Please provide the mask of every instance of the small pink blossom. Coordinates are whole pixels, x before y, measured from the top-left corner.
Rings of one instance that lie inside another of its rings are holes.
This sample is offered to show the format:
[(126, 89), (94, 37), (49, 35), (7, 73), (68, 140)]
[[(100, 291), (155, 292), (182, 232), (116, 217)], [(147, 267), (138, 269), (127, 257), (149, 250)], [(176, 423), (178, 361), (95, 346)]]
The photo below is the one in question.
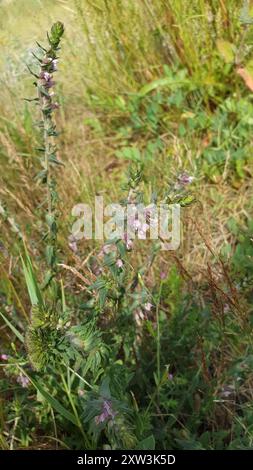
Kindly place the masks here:
[(150, 302), (147, 302), (146, 304), (145, 302), (144, 309), (146, 312), (150, 312), (153, 306)]
[(71, 250), (75, 253), (79, 250), (78, 249), (76, 238), (75, 239), (74, 235), (70, 235), (68, 238), (68, 245)]
[(51, 57), (45, 57), (45, 59), (44, 57), (42, 61), (44, 65), (45, 63), (46, 65), (50, 64), (53, 60)]
[(147, 223), (140, 220), (132, 217), (130, 220), (129, 224), (131, 228), (135, 231), (138, 231), (138, 236), (141, 238), (145, 238), (146, 234), (146, 232), (149, 228), (149, 226)]
[(47, 81), (44, 85), (46, 88), (50, 88), (54, 86), (56, 83), (55, 81), (51, 80)]
[(178, 176), (178, 183), (181, 185), (187, 185), (192, 183), (194, 179), (194, 177), (187, 174), (188, 173), (183, 173)]
[(102, 249), (103, 253), (105, 254), (109, 254), (111, 252), (111, 248), (110, 245), (104, 245)]
[(52, 62), (52, 67), (53, 71), (57, 71), (57, 67), (58, 61), (57, 59), (53, 59)]
[(116, 262), (116, 266), (119, 268), (122, 268), (123, 266), (123, 261), (120, 259), (119, 258)]
[(97, 425), (101, 424), (102, 423), (108, 419), (114, 419), (116, 414), (113, 410), (111, 401), (107, 400), (104, 400), (103, 403), (102, 410), (101, 414), (95, 417), (95, 421)]
[(52, 78), (51, 74), (46, 71), (42, 71), (40, 74), (40, 77), (41, 79), (47, 81), (45, 82), (49, 82)]
[(132, 250), (133, 246), (133, 241), (131, 239), (127, 239), (129, 240), (126, 240), (126, 246), (127, 250), (130, 250), (128, 251)]
[(126, 247), (126, 248), (129, 252), (133, 247), (133, 242), (130, 238), (129, 240), (127, 233), (125, 231), (124, 236), (124, 240)]
[(19, 383), (23, 388), (27, 388), (29, 384), (29, 380), (25, 375), (21, 374), (19, 374), (19, 376), (17, 378), (17, 383)]
[(1, 354), (0, 359), (4, 361), (8, 361), (9, 357), (9, 355), (5, 354)]
[(55, 81), (53, 81), (52, 76), (51, 74), (46, 71), (42, 71), (40, 74), (40, 78), (42, 81), (42, 86), (43, 84), (46, 88), (50, 88), (54, 86), (55, 85)]

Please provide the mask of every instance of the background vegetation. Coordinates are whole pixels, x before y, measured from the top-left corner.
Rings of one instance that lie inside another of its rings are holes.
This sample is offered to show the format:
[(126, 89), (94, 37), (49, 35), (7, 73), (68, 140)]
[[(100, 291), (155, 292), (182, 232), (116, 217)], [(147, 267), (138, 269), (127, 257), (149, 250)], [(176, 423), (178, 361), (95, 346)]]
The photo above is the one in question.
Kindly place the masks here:
[[(0, 5), (1, 80), (0, 97), (0, 313), (1, 362), (0, 367), (0, 445), (2, 449), (38, 448), (203, 449), (252, 449), (253, 430), (252, 373), (253, 356), (252, 329), (253, 222), (252, 210), (253, 42), (253, 14), (251, 2), (207, 0), (1, 0)], [(93, 204), (95, 195), (103, 195), (108, 202), (121, 200), (130, 186), (147, 202), (153, 197), (163, 198), (185, 173), (195, 178), (181, 198), (183, 240), (177, 252), (162, 252), (148, 242), (129, 252), (122, 243), (109, 254), (96, 242), (81, 242), (76, 249), (70, 242), (71, 210), (78, 201)], [(46, 286), (45, 281), (50, 255), (45, 223), (45, 187), (39, 183), (41, 134), (37, 126), (39, 110), (25, 99), (34, 97), (33, 79), (26, 68), (39, 69), (35, 57), (46, 40), (45, 34), (58, 19), (64, 23), (65, 31), (61, 47), (56, 89), (60, 108), (55, 114), (59, 135), (57, 140), (59, 164), (54, 170), (58, 194), (57, 272)], [(119, 256), (124, 267), (116, 263)]]

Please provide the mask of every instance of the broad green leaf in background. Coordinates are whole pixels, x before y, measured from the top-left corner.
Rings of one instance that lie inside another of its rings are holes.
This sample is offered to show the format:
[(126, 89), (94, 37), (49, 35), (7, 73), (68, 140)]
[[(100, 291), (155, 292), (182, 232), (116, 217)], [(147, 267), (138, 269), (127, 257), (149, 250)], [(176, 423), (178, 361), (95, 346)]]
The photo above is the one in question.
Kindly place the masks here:
[(140, 96), (144, 96), (151, 92), (152, 91), (158, 88), (165, 87), (171, 87), (171, 86), (187, 84), (189, 80), (178, 79), (171, 77), (164, 77), (166, 78), (161, 78), (153, 81), (143, 86), (139, 92)]
[(125, 159), (133, 161), (138, 162), (141, 160), (141, 154), (140, 150), (136, 147), (125, 147), (121, 150), (117, 150), (115, 153), (116, 157)]
[(155, 439), (153, 435), (153, 434), (143, 440), (138, 443), (137, 448), (139, 450), (155, 450)]

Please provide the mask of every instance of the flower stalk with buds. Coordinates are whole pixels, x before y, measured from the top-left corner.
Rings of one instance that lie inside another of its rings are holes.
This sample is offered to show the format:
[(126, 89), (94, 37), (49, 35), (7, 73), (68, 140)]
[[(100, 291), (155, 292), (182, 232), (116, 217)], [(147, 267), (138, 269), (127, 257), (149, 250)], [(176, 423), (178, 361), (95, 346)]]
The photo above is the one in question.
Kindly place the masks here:
[(37, 43), (41, 53), (42, 58), (36, 57), (40, 65), (40, 70), (39, 75), (32, 74), (38, 79), (35, 83), (38, 92), (38, 96), (35, 100), (40, 107), (42, 118), (40, 125), (43, 135), (43, 146), (40, 150), (43, 152), (42, 165), (42, 169), (37, 176), (37, 180), (46, 185), (47, 201), (47, 209), (46, 218), (47, 232), (45, 238), (47, 242), (46, 251), (46, 258), (49, 269), (43, 283), (45, 288), (54, 276), (56, 270), (57, 234), (57, 202), (58, 198), (56, 188), (56, 183), (52, 173), (52, 165), (59, 164), (56, 154), (56, 147), (54, 143), (54, 138), (58, 136), (53, 117), (53, 111), (59, 107), (58, 103), (54, 101), (54, 93), (52, 90), (55, 84), (53, 76), (57, 69), (59, 46), (65, 28), (61, 22), (56, 22), (52, 27), (50, 32), (47, 36), (49, 45), (47, 49)]

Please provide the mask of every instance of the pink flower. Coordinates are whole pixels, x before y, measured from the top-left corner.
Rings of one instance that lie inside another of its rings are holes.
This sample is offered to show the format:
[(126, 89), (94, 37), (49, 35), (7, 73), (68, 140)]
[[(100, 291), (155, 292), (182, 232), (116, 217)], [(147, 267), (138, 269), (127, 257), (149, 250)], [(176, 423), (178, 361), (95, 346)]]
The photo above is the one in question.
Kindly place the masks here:
[(76, 239), (73, 235), (70, 235), (68, 238), (68, 245), (71, 250), (75, 253), (79, 250), (78, 249)]
[(57, 71), (57, 67), (58, 61), (57, 59), (53, 59), (50, 57), (45, 57), (42, 61), (43, 65), (50, 65), (50, 70), (54, 71), (53, 72)]
[(46, 88), (50, 88), (54, 86), (55, 85), (55, 81), (52, 80), (52, 75), (46, 71), (42, 71), (40, 74), (40, 78), (42, 81), (42, 85), (46, 87)]
[(138, 234), (139, 238), (145, 238), (146, 234), (146, 232), (149, 228), (149, 226), (147, 223), (135, 218), (134, 216), (132, 217), (130, 217), (129, 225), (134, 231), (138, 231)]
[(145, 303), (144, 308), (145, 311), (150, 312), (153, 306), (150, 302), (146, 302), (148, 303)]
[(188, 173), (183, 173), (178, 176), (178, 183), (181, 185), (187, 185), (192, 183), (194, 179), (194, 177), (187, 174)]
[(126, 248), (129, 252), (133, 247), (133, 242), (130, 238), (129, 240), (127, 233), (124, 233), (124, 240), (126, 247)]
[(161, 273), (160, 271), (160, 276), (161, 280), (165, 280), (167, 276), (167, 274), (166, 273), (162, 271)]
[(50, 57), (44, 57), (42, 62), (44, 62), (42, 63), (48, 65), (49, 64), (54, 60)]
[(123, 261), (120, 259), (119, 258), (116, 262), (116, 266), (119, 268), (122, 268), (123, 266)]
[(45, 82), (49, 82), (52, 78), (52, 76), (47, 71), (43, 71), (40, 73), (40, 77), (41, 79), (47, 81)]
[(100, 255), (105, 255), (111, 253), (113, 251), (115, 251), (115, 246), (111, 244), (105, 244), (102, 248), (101, 253), (100, 251)]
[(112, 407), (111, 401), (107, 400), (104, 400), (103, 403), (102, 410), (101, 414), (95, 417), (95, 421), (97, 425), (101, 424), (102, 423), (108, 419), (112, 419), (113, 420), (116, 414), (113, 410)]
[(60, 105), (56, 102), (54, 103), (52, 103), (51, 108), (52, 109), (59, 109)]
[(19, 383), (23, 388), (27, 388), (29, 384), (29, 380), (25, 375), (21, 374), (19, 374), (19, 376), (17, 378), (17, 383)]
[(130, 239), (126, 241), (126, 246), (127, 250), (130, 250), (128, 251), (132, 250), (133, 246), (133, 241)]
[(52, 67), (53, 71), (57, 71), (57, 67), (58, 61), (57, 59), (53, 59), (52, 62)]
[(50, 81), (46, 81), (44, 85), (46, 88), (50, 88), (54, 86), (56, 82), (52, 80), (48, 80)]
[(1, 354), (0, 359), (4, 361), (8, 361), (9, 357), (7, 354)]

